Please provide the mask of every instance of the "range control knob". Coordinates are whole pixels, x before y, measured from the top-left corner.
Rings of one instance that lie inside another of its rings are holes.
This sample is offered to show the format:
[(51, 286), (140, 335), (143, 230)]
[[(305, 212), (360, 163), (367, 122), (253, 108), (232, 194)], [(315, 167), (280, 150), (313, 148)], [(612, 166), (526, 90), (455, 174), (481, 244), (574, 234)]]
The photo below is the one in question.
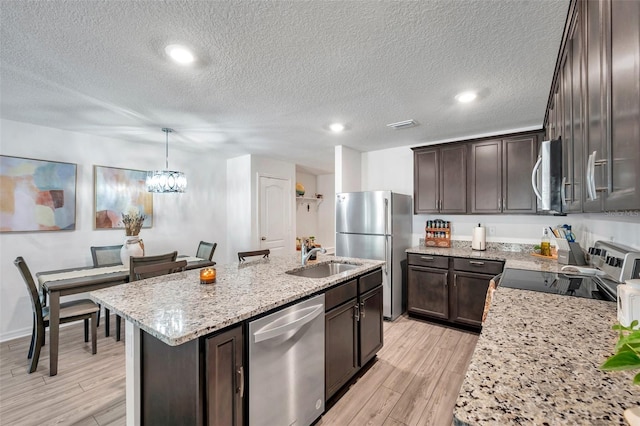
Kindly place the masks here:
[(614, 259), (614, 258), (610, 256), (606, 256), (605, 263), (609, 265), (612, 265), (611, 260)]
[(623, 265), (623, 259), (621, 258), (616, 258), (616, 264), (613, 266), (621, 268)]

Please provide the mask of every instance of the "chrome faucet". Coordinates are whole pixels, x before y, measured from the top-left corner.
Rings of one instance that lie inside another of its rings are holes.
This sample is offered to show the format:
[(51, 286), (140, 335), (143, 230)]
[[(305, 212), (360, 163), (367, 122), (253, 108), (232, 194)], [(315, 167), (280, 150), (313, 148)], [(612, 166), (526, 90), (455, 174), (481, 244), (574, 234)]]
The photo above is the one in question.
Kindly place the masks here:
[(308, 243), (309, 245), (309, 241), (310, 240), (306, 239), (302, 242), (301, 247), (301, 262), (302, 266), (306, 265), (309, 259), (314, 253), (319, 252), (323, 254), (326, 253), (326, 249), (321, 247), (317, 247), (307, 251)]

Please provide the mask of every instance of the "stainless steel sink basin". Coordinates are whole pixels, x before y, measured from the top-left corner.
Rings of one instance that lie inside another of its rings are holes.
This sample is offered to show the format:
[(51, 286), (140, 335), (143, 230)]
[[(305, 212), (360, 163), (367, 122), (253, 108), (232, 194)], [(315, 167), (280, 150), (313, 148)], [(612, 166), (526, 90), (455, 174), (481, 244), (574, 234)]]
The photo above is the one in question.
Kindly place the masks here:
[(361, 265), (357, 265), (337, 262), (329, 262), (331, 263), (326, 263), (309, 266), (302, 269), (298, 269), (285, 272), (292, 275), (310, 278), (323, 278), (358, 268)]

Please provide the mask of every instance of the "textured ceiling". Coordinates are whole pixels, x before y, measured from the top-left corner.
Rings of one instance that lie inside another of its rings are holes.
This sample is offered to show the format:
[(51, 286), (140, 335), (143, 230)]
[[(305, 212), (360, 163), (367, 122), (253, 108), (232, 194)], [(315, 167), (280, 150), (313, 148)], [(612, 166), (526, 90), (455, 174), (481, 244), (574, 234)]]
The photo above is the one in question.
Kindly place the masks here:
[[(137, 144), (165, 144), (160, 127), (172, 127), (171, 146), (226, 158), (251, 153), (286, 160), (314, 170), (333, 171), (334, 145), (345, 145), (363, 152), (497, 131), (541, 126), (569, 0), (332, 1), (60, 1), (0, 1), (0, 116), (6, 119), (127, 140)], [(172, 42), (192, 46), (198, 59), (196, 65), (185, 67), (170, 63), (163, 48)], [(477, 89), (481, 97), (471, 104), (457, 104), (453, 98), (459, 91)], [(408, 119), (415, 119), (420, 126), (403, 130), (389, 130), (385, 124)], [(341, 134), (331, 134), (326, 127), (335, 120), (345, 123), (348, 129)]]

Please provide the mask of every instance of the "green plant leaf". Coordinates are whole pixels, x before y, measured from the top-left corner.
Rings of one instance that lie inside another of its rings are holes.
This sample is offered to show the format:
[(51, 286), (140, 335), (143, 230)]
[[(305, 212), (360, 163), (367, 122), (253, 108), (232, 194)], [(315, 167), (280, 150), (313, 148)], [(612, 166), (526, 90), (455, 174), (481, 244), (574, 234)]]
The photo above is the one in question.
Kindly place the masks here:
[(640, 356), (634, 352), (621, 352), (610, 357), (599, 367), (603, 370), (622, 370), (635, 369), (640, 368)]
[(640, 385), (640, 373), (639, 373), (634, 377), (633, 382), (633, 384), (638, 385)]

